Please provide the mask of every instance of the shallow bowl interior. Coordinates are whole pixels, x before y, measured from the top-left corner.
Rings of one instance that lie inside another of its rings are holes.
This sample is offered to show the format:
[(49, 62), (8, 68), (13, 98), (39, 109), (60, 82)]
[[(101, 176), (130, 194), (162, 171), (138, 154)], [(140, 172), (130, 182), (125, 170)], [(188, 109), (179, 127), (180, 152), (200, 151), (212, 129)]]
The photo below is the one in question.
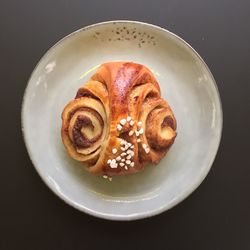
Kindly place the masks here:
[[(220, 101), (215, 82), (209, 70), (202, 60), (193, 49), (177, 36), (161, 28), (144, 23), (124, 21), (108, 22), (90, 26), (75, 32), (63, 39), (50, 49), (40, 61), (31, 76), (24, 97), (22, 116), (24, 137), (29, 154), (35, 167), (42, 178), (55, 193), (68, 203), (80, 210), (96, 216), (108, 219), (127, 220), (147, 217), (161, 212), (170, 208), (185, 198), (200, 184), (207, 174), (211, 166), (217, 151), (221, 135), (222, 121), (222, 114)], [(61, 119), (61, 113), (66, 103), (73, 99), (78, 88), (86, 82), (100, 64), (109, 61), (131, 61), (143, 64), (152, 70), (159, 82), (163, 97), (167, 99), (175, 114), (178, 126), (178, 135), (174, 144), (165, 158), (156, 166), (148, 166), (143, 172), (133, 175), (117, 177), (110, 182), (100, 177), (92, 176), (83, 169), (81, 164), (69, 158), (66, 153), (60, 137)]]

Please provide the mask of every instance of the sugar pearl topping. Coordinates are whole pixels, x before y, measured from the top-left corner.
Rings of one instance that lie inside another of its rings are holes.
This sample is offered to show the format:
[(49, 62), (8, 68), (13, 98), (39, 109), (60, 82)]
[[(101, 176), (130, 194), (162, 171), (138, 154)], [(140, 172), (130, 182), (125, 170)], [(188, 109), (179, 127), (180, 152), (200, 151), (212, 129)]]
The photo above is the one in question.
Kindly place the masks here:
[(147, 155), (150, 151), (150, 150), (147, 144), (143, 143), (142, 146), (144, 150), (146, 153)]
[(110, 165), (111, 168), (117, 168), (118, 164), (117, 164), (115, 159), (112, 159)]
[(134, 121), (132, 120), (129, 122), (130, 126), (133, 126), (134, 125)]
[(126, 122), (130, 122), (132, 118), (129, 116), (128, 116), (126, 120), (128, 121)]
[[(112, 153), (116, 155), (119, 151), (120, 152), (118, 156), (117, 155), (112, 159), (108, 159), (107, 164), (108, 164), (110, 168), (114, 169), (119, 167), (125, 169), (126, 171), (130, 168), (132, 168), (135, 166), (135, 162), (133, 160), (134, 154), (134, 145), (126, 140), (119, 137), (120, 141), (120, 147), (116, 148), (112, 148)], [(141, 140), (140, 136), (144, 133), (144, 129), (142, 127), (142, 121), (138, 121), (136, 125), (137, 125), (137, 129), (133, 130), (132, 129), (128, 131), (128, 135), (131, 136), (135, 134), (137, 138), (136, 142), (140, 143), (142, 141)], [(130, 116), (126, 116), (128, 117), (121, 119), (117, 125), (117, 131), (121, 131), (126, 124), (127, 123), (132, 127), (135, 123)], [(144, 143), (141, 145), (147, 155), (151, 151), (147, 144)], [(107, 179), (111, 182), (112, 178), (106, 175), (103, 175), (103, 178)]]
[(138, 134), (143, 134), (144, 131), (142, 127), (138, 132), (140, 133)]
[(127, 121), (126, 119), (121, 119), (120, 122), (121, 125), (125, 125)]
[(103, 175), (104, 180), (105, 179), (109, 179), (107, 180), (112, 181), (112, 177), (108, 177), (107, 175)]
[(123, 145), (127, 144), (126, 143), (126, 141), (125, 140), (121, 140), (120, 144)]
[[(118, 154), (112, 159), (108, 159), (107, 163), (110, 168), (112, 169), (119, 168), (117, 167), (123, 168), (127, 171), (130, 167), (134, 167), (135, 163), (133, 162), (134, 150), (134, 146), (132, 143), (120, 138), (120, 146), (117, 148), (112, 148), (112, 153), (114, 154)], [(118, 125), (122, 126), (124, 122), (123, 120), (130, 122), (132, 121), (133, 122), (131, 117), (126, 118), (128, 119), (122, 119)], [(132, 134), (135, 132), (131, 130)], [(109, 178), (108, 176), (105, 178)], [(119, 151), (119, 155), (118, 153)]]
[(121, 160), (121, 156), (117, 156), (119, 157), (116, 157), (116, 161), (120, 161)]
[[(130, 168), (135, 166), (135, 161), (134, 163), (133, 158), (135, 154), (133, 148), (134, 150), (134, 145), (130, 142), (126, 141), (125, 139), (119, 138), (120, 140), (120, 147), (112, 149), (112, 153), (115, 154), (119, 153), (120, 154), (116, 155), (114, 159), (109, 159), (107, 162), (110, 168), (119, 168), (117, 167), (124, 168), (126, 171)], [(144, 130), (142, 127), (142, 121), (138, 121), (136, 125), (137, 125), (137, 129), (133, 130), (132, 129), (128, 131), (128, 136), (132, 136), (135, 134), (137, 138), (137, 143), (141, 142), (140, 134), (141, 136), (144, 132)], [(130, 116), (126, 116), (128, 117), (121, 119), (117, 125), (117, 130), (120, 132), (127, 123), (132, 127), (135, 123)], [(148, 154), (150, 150), (147, 144), (143, 143), (142, 146), (145, 152)], [(103, 178), (109, 179), (112, 178), (105, 175), (105, 177), (103, 175)], [(128, 126), (125, 130), (127, 131)]]
[(128, 151), (127, 149), (127, 154), (129, 154), (129, 155), (133, 153), (133, 151), (129, 149)]
[(131, 159), (133, 157), (131, 155), (127, 155), (126, 158), (127, 159)]
[(135, 133), (134, 132), (132, 129), (129, 133), (129, 136), (131, 136)]
[(119, 123), (117, 126), (117, 130), (120, 131), (122, 130), (122, 127)]

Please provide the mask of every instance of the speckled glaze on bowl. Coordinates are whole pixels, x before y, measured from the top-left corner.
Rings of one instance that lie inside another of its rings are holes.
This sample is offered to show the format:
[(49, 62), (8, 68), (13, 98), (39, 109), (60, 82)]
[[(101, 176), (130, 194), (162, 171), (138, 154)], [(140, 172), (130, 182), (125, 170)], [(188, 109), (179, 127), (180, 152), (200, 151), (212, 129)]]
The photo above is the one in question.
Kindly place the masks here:
[[(195, 51), (183, 40), (169, 31), (153, 25), (134, 21), (110, 21), (89, 26), (79, 30), (62, 39), (45, 54), (32, 73), (24, 97), (22, 111), (22, 127), (25, 141), (30, 157), (37, 171), (47, 185), (63, 200), (74, 207), (89, 214), (106, 219), (117, 220), (133, 220), (156, 215), (172, 207), (180, 202), (199, 186), (207, 174), (214, 160), (220, 141), (222, 129), (222, 110), (219, 95), (214, 78), (205, 63)], [(149, 166), (142, 172), (132, 175), (116, 177), (110, 182), (100, 177), (92, 176), (82, 168), (81, 164), (69, 158), (62, 144), (60, 136), (61, 120), (61, 113), (65, 104), (74, 97), (77, 90), (90, 76), (99, 65), (109, 61), (131, 61), (143, 64), (150, 68), (158, 80), (161, 87), (163, 97), (167, 99), (175, 114), (178, 126), (178, 134), (177, 139), (165, 158), (156, 166)]]

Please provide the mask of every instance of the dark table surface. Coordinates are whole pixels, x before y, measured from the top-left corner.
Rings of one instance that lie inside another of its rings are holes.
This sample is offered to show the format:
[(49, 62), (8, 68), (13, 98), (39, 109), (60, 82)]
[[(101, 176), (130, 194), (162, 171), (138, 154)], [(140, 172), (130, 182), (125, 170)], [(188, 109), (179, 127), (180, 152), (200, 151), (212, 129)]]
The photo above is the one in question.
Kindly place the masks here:
[[(1, 115), (1, 170), (0, 193), (1, 197), (0, 210), (0, 249), (100, 249), (104, 248), (115, 249), (158, 249), (223, 250), (235, 249), (246, 250), (250, 249), (250, 78), (250, 0), (219, 0), (215, 1), (193, 0), (160, 0), (144, 1), (128, 0), (124, 1), (114, 0), (91, 1), (79, 0), (28, 0), (24, 1), (0, 0), (0, 37)], [(97, 22), (115, 19), (126, 19), (144, 21), (164, 27), (180, 36), (188, 42), (199, 52), (210, 68), (217, 82), (222, 101), (224, 114), (224, 127), (221, 145), (211, 171), (200, 187), (186, 200), (171, 210), (149, 219), (130, 222), (111, 222), (91, 217), (70, 207), (52, 193), (42, 181), (32, 165), (25, 148), (22, 138), (20, 120), (21, 104), (24, 90), (31, 72), (40, 58), (53, 44), (66, 35), (79, 28)]]

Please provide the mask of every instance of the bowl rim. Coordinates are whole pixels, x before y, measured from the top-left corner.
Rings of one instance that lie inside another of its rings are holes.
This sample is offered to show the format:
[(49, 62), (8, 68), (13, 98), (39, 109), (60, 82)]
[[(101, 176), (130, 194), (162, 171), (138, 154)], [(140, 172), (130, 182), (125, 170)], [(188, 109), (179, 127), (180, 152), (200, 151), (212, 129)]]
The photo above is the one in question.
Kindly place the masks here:
[[(180, 203), (195, 191), (200, 185), (202, 183), (209, 172), (213, 164), (220, 146), (222, 134), (223, 126), (223, 115), (222, 104), (218, 88), (215, 79), (208, 66), (202, 58), (194, 48), (188, 43), (180, 37), (174, 33), (166, 29), (156, 25), (144, 22), (139, 21), (127, 20), (110, 20), (92, 24), (78, 29), (63, 37), (47, 50), (37, 63), (28, 79), (24, 92), (21, 107), (21, 129), (23, 137), (24, 142), (31, 162), (36, 170), (38, 174), (50, 190), (60, 198), (67, 204), (75, 208), (80, 211), (93, 216), (104, 219), (108, 220), (121, 221), (125, 221), (136, 220), (151, 217), (159, 214), (172, 208)], [(46, 175), (36, 167), (35, 160), (32, 155), (25, 130), (25, 124), (24, 120), (25, 112), (25, 103), (27, 99), (27, 95), (30, 83), (34, 73), (40, 64), (46, 56), (50, 54), (53, 49), (66, 40), (75, 35), (86, 30), (103, 25), (114, 24), (114, 23), (127, 24), (135, 24), (150, 27), (167, 33), (171, 36), (179, 41), (186, 46), (190, 51), (194, 53), (203, 65), (207, 71), (211, 78), (217, 95), (219, 106), (219, 123), (218, 144), (215, 149), (214, 154), (210, 159), (210, 163), (207, 167), (197, 179), (193, 183), (188, 190), (176, 199), (165, 205), (156, 209), (143, 212), (126, 215), (104, 213), (93, 210), (88, 208), (73, 201), (69, 197), (58, 191), (48, 179)]]

